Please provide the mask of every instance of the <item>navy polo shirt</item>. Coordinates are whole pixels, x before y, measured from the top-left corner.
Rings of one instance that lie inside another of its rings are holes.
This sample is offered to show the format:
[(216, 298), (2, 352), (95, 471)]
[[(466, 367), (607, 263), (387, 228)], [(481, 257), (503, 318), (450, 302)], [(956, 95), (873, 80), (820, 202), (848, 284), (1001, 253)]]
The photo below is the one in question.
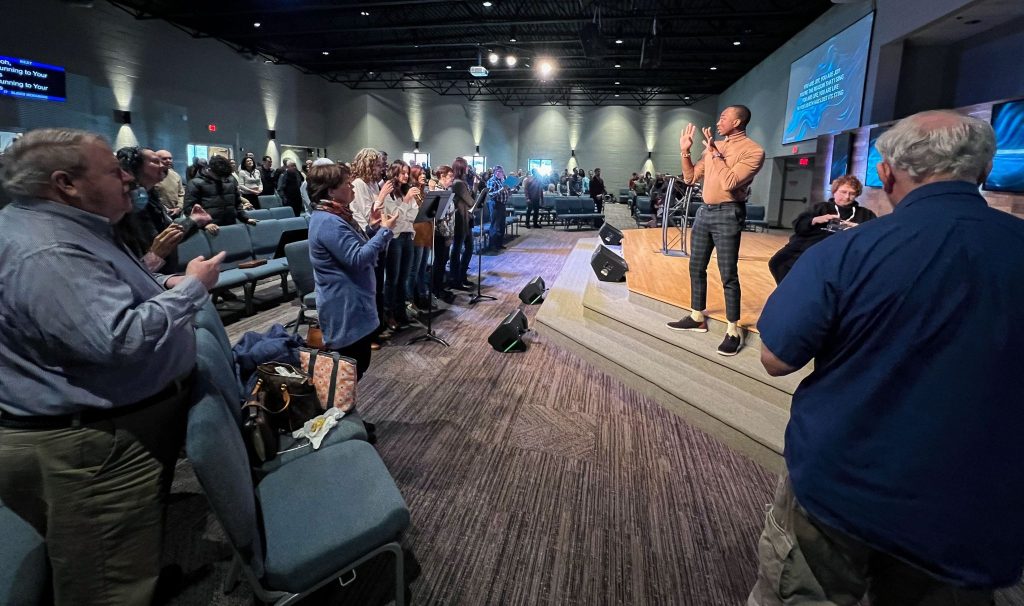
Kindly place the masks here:
[(805, 253), (769, 299), (758, 324), (763, 343), (783, 362), (798, 368), (814, 359), (814, 370), (794, 392), (784, 455), (798, 501), (814, 518), (957, 585), (972, 587), (1008, 587), (1020, 579), (1024, 562), (1024, 288), (1024, 221), (987, 205), (972, 183), (957, 181), (924, 185), (906, 196), (891, 214), (828, 238)]

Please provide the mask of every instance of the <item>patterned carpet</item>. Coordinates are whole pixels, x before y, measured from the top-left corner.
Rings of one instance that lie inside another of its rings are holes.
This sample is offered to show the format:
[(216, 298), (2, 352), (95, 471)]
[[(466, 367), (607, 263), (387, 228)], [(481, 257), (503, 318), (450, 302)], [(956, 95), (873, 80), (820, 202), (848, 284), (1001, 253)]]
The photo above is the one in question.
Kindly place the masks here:
[[(547, 230), (523, 230), (500, 257), (484, 257), (484, 289), (500, 300), (467, 307), (465, 295), (435, 322), (436, 332), (451, 342), (451, 349), (431, 343), (404, 344), (419, 331), (409, 331), (378, 352), (360, 386), (359, 405), (365, 417), (378, 424), (378, 449), (412, 510), (412, 526), (405, 538), (411, 601), (417, 604), (587, 605), (608, 604), (739, 605), (744, 601), (755, 574), (756, 541), (774, 479), (770, 474), (574, 355), (530, 332), (528, 352), (512, 354), (494, 352), (485, 337), (508, 312), (519, 306), (517, 291), (536, 274), (552, 283), (575, 240), (595, 233)], [(181, 568), (185, 580), (163, 600), (173, 604), (249, 604), (253, 598), (245, 585), (225, 597), (219, 590), (230, 560), (221, 530), (210, 514), (187, 461), (180, 462), (168, 522), (166, 561)], [(333, 587), (305, 602), (318, 604), (385, 604), (392, 595), (386, 560), (364, 565), (355, 583), (344, 588)], [(228, 327), (233, 340), (243, 332), (292, 319), (296, 309), (283, 303)], [(625, 207), (612, 205), (609, 214), (620, 215)], [(531, 321), (537, 307), (526, 307)]]

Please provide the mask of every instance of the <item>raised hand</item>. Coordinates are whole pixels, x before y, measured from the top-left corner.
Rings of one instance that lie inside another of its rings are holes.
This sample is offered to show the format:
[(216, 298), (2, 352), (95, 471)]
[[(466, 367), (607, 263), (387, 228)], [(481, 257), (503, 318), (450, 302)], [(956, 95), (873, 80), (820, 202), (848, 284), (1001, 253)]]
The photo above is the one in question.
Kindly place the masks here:
[(166, 258), (175, 248), (182, 239), (184, 234), (183, 226), (176, 224), (171, 224), (154, 238), (149, 251), (150, 252), (161, 258)]
[(417, 187), (410, 188), (405, 197), (404, 200), (407, 203), (415, 200), (420, 193), (420, 189)]
[(686, 127), (682, 130), (679, 141), (681, 152), (685, 153), (689, 153), (693, 143), (693, 139), (696, 132), (696, 126), (689, 122)]
[(380, 203), (394, 191), (394, 186), (392, 181), (390, 179), (386, 180), (381, 188), (379, 197), (377, 198)]
[(381, 226), (390, 230), (394, 230), (399, 216), (399, 212), (394, 212), (396, 213), (390, 215), (386, 214), (386, 213), (382, 215), (381, 222)]
[(226, 256), (226, 251), (221, 252), (207, 260), (203, 256), (199, 256), (190, 261), (186, 267), (185, 276), (196, 276), (208, 291), (215, 286), (219, 277), (219, 265)]

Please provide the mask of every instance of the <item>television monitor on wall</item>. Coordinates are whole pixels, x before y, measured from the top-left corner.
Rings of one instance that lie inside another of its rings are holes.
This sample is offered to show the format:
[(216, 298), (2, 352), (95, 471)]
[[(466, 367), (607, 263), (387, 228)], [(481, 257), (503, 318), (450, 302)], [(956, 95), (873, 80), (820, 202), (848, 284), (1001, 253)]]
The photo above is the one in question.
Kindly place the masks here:
[(868, 145), (868, 151), (865, 176), (864, 181), (864, 186), (878, 188), (883, 186), (877, 171), (877, 164), (882, 160), (881, 155), (876, 148), (876, 144), (879, 137), (891, 127), (887, 126), (873, 127), (869, 132)]
[(13, 57), (0, 56), (0, 95), (10, 96), (20, 98), (62, 102), (66, 101), (66, 77), (65, 68)]
[(870, 13), (791, 64), (783, 144), (812, 139), (822, 134), (839, 132), (859, 126), (874, 13)]
[(836, 179), (847, 174), (849, 170), (852, 144), (852, 135), (849, 131), (835, 136), (833, 141), (832, 158), (830, 165), (829, 180), (829, 185)]
[(995, 133), (997, 147), (992, 170), (983, 186), (985, 190), (1005, 192), (1024, 193), (1024, 99), (993, 105), (991, 123)]

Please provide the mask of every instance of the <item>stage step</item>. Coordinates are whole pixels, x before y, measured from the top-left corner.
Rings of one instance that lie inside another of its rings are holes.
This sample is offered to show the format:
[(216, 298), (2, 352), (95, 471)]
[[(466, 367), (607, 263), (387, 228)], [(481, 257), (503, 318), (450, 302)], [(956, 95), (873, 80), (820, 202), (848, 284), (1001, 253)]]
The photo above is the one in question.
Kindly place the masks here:
[(790, 383), (776, 383), (760, 369), (757, 349), (752, 347), (730, 359), (713, 353), (718, 341), (713, 335), (662, 331), (667, 317), (630, 302), (625, 285), (602, 283), (596, 280), (590, 267), (590, 257), (599, 240), (583, 239), (573, 250), (536, 317), (536, 327), (546, 336), (655, 399), (664, 406), (769, 468), (781, 469), (784, 430), (787, 422)]

